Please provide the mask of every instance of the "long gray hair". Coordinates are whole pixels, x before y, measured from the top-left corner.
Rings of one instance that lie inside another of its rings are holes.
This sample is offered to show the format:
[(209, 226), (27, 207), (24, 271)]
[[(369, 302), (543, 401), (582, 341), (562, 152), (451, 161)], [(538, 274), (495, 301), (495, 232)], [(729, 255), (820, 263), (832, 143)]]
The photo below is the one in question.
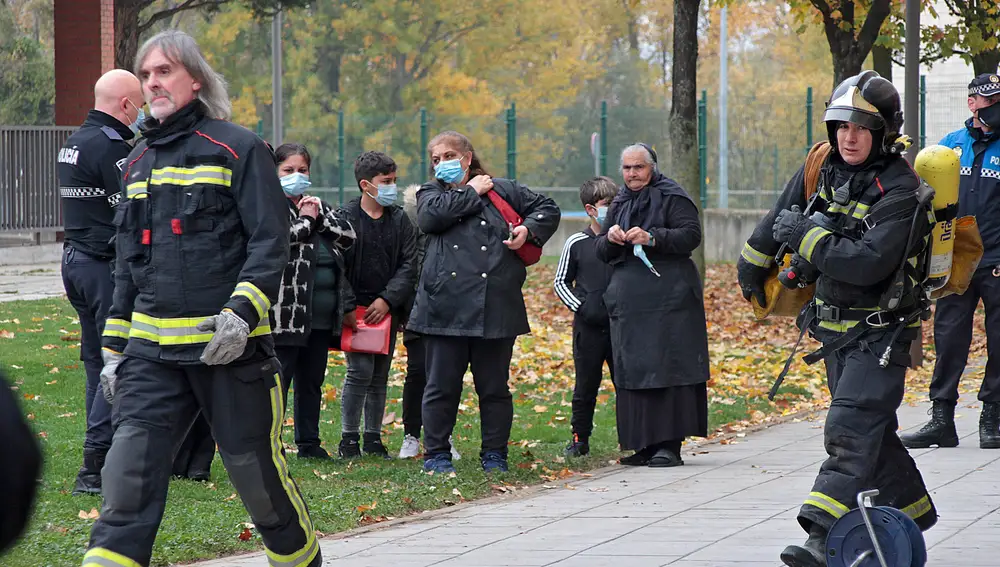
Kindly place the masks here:
[(231, 120), (232, 108), (227, 89), (227, 84), (223, 76), (213, 70), (204, 57), (194, 39), (186, 33), (178, 30), (166, 30), (155, 35), (145, 42), (139, 50), (135, 60), (135, 75), (140, 76), (140, 67), (152, 49), (159, 48), (167, 58), (183, 66), (188, 72), (201, 86), (195, 95), (206, 105), (208, 117), (223, 120)]

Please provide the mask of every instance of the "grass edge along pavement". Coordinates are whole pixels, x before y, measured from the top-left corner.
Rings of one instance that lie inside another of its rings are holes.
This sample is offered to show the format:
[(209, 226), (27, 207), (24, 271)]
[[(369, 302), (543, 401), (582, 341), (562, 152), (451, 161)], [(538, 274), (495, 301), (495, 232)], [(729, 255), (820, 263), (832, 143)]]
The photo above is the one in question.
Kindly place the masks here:
[[(478, 465), (478, 408), (471, 384), (465, 390), (455, 437), (464, 458), (456, 463), (460, 474), (451, 479), (422, 474), (418, 462), (380, 461), (369, 458), (347, 464), (306, 462), (293, 457), (289, 420), (283, 434), (291, 473), (302, 489), (318, 529), (323, 535), (379, 523), (496, 494), (520, 494), (533, 485), (563, 486), (569, 478), (606, 466), (618, 456), (610, 382), (603, 383), (592, 445), (593, 455), (569, 462), (560, 455), (568, 439), (573, 376), (569, 314), (551, 292), (552, 264), (534, 267), (524, 289), (534, 335), (522, 338), (511, 368), (516, 417), (510, 446), (511, 474), (484, 476)], [(0, 304), (0, 361), (21, 396), (22, 405), (43, 444), (47, 460), (38, 505), (28, 535), (0, 562), (6, 567), (78, 565), (100, 504), (99, 498), (69, 496), (80, 457), (84, 424), (82, 406), (83, 372), (78, 356), (79, 331), (74, 312), (64, 299)], [(706, 292), (713, 351), (713, 379), (710, 390), (713, 435), (722, 443), (734, 443), (751, 427), (772, 422), (818, 405), (811, 395), (814, 379), (799, 366), (778, 399), (786, 405), (770, 405), (763, 396), (777, 366), (785, 360), (785, 330), (744, 331), (745, 303), (731, 291), (729, 267), (712, 267)], [(208, 484), (172, 480), (166, 514), (156, 542), (153, 566), (260, 550), (261, 543), (217, 458)], [(339, 407), (336, 400), (343, 376), (342, 355), (332, 356), (320, 433), (332, 453), (339, 438)], [(394, 365), (383, 438), (392, 450), (397, 449), (402, 437), (400, 398), (405, 357), (399, 356)], [(703, 444), (686, 444), (684, 453)]]

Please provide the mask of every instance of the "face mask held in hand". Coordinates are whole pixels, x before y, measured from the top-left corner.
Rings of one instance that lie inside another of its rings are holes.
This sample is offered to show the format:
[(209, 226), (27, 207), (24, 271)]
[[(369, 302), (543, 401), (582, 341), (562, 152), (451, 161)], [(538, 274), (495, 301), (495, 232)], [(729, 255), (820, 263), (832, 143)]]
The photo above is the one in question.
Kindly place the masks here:
[(647, 256), (642, 245), (640, 244), (635, 244), (633, 247), (633, 254), (643, 262), (656, 277), (661, 277), (657, 270), (656, 270)]
[(439, 162), (435, 167), (435, 177), (447, 183), (454, 183), (459, 181), (464, 177), (465, 171), (462, 167), (460, 158), (451, 160)]
[(308, 176), (299, 172), (296, 172), (280, 178), (282, 188), (286, 195), (294, 197), (302, 195), (311, 184)]

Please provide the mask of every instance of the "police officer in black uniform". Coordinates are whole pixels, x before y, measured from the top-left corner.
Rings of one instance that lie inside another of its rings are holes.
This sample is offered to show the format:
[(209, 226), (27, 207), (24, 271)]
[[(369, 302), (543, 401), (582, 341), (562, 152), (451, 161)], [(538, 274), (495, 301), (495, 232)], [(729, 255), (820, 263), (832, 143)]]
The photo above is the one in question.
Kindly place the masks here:
[(832, 151), (821, 169), (818, 193), (808, 212), (804, 192), (804, 167), (795, 174), (770, 212), (757, 226), (738, 262), (739, 281), (745, 297), (762, 296), (769, 266), (782, 245), (786, 243), (807, 280), (816, 280), (815, 299), (803, 309), (797, 324), (823, 343), (823, 348), (805, 358), (810, 363), (825, 359), (832, 402), (825, 422), (824, 441), (828, 455), (797, 519), (809, 536), (805, 544), (788, 546), (780, 556), (785, 565), (800, 567), (826, 566), (826, 535), (835, 521), (856, 506), (857, 493), (873, 488), (881, 490), (875, 503), (901, 509), (926, 531), (938, 517), (917, 467), (898, 438), (896, 411), (902, 400), (909, 347), (928, 308), (920, 283), (921, 260), (914, 268), (907, 260), (923, 258), (931, 222), (917, 192), (919, 179), (900, 154), (906, 145), (898, 138), (902, 122), (899, 95), (891, 83), (870, 70), (845, 80), (834, 90), (824, 116)]
[(125, 194), (115, 213), (116, 250), (114, 302), (104, 329), (102, 384), (113, 400), (116, 430), (103, 472), (104, 501), (82, 564), (87, 567), (147, 567), (166, 504), (173, 454), (199, 413), (207, 419), (229, 476), (264, 543), (270, 565), (286, 567), (317, 567), (323, 563), (317, 536), (304, 500), (289, 473), (281, 439), (284, 399), (269, 318), (289, 256), (287, 201), (277, 176), (273, 153), (257, 135), (229, 121), (231, 108), (224, 80), (210, 67), (192, 37), (172, 29), (151, 37), (137, 53), (137, 70), (153, 118), (142, 123), (143, 139), (128, 156), (123, 178)]
[(95, 84), (95, 105), (80, 128), (68, 138), (58, 155), (58, 171), (65, 235), (62, 269), (63, 284), (68, 298), (78, 314), (81, 328), (81, 356), (87, 376), (85, 406), (87, 423), (82, 466), (77, 476), (73, 494), (101, 494), (101, 470), (112, 439), (111, 408), (100, 391), (99, 378), (103, 364), (101, 354), (101, 336), (113, 296), (112, 263), (115, 253), (112, 242), (114, 206), (119, 202), (122, 169), (142, 113), (143, 100), (140, 83), (132, 73), (117, 68), (105, 74)]

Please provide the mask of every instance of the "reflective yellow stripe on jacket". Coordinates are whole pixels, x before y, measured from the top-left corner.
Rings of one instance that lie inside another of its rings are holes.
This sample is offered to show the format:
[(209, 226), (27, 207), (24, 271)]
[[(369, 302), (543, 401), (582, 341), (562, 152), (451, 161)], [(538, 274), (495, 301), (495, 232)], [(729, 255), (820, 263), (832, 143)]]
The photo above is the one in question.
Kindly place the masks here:
[(153, 169), (149, 180), (150, 185), (160, 185), (167, 184), (181, 186), (188, 186), (196, 184), (210, 184), (231, 187), (232, 169), (220, 166), (201, 165), (192, 167), (168, 167)]
[(121, 319), (108, 318), (106, 321), (103, 333), (103, 336), (127, 339), (131, 328), (131, 322)]
[[(182, 318), (158, 318), (135, 312), (132, 317), (132, 323), (129, 338), (137, 338), (157, 343), (164, 346), (188, 345), (206, 343), (211, 340), (213, 333), (196, 329), (198, 324), (210, 318), (208, 317)], [(257, 327), (248, 336), (253, 337), (270, 334), (269, 320), (265, 316)]]
[(751, 264), (763, 268), (768, 268), (773, 264), (774, 260), (773, 258), (762, 253), (753, 248), (749, 243), (745, 243), (741, 255), (742, 258)]
[(236, 286), (231, 298), (239, 296), (247, 298), (251, 303), (256, 311), (259, 319), (266, 320), (267, 314), (271, 307), (271, 303), (263, 292), (256, 286), (249, 282), (239, 282)]

